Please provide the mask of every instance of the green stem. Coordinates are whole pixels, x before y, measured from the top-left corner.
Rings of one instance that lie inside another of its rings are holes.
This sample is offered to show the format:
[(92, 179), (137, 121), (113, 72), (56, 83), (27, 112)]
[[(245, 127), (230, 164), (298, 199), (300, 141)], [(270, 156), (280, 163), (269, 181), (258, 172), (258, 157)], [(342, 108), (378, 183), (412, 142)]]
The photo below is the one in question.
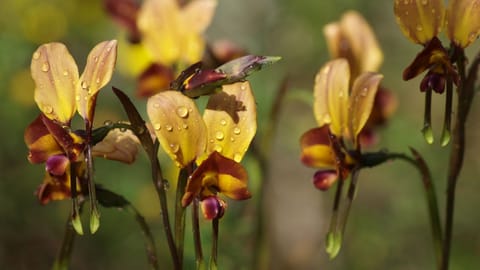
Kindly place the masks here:
[(202, 249), (200, 232), (199, 217), (199, 202), (197, 198), (196, 197), (193, 201), (192, 210), (192, 225), (194, 244), (195, 249), (195, 253), (196, 269), (205, 269)]
[(433, 133), (431, 125), (431, 107), (432, 91), (431, 87), (426, 90), (425, 97), (424, 120), (424, 125), (422, 131), (424, 137), (427, 143), (432, 144), (434, 140)]
[(441, 142), (441, 146), (446, 146), (450, 142), (451, 134), (451, 114), (452, 110), (453, 92), (453, 84), (452, 80), (447, 80), (446, 95), (445, 111), (444, 118), (444, 126), (443, 128)]
[(175, 225), (174, 223), (175, 231), (175, 239), (177, 250), (177, 252), (181, 266), (183, 265), (184, 240), (185, 230), (185, 209), (182, 205), (182, 198), (185, 192), (185, 189), (188, 178), (191, 173), (191, 165), (189, 165), (188, 168), (182, 168), (180, 171), (177, 183), (176, 195), (175, 204)]
[(65, 227), (65, 231), (64, 236), (61, 247), (52, 267), (52, 270), (68, 270), (74, 242), (76, 234), (76, 232), (72, 225), (71, 221), (71, 217), (70, 216), (67, 220)]
[(218, 251), (219, 227), (219, 219), (215, 217), (212, 221), (212, 248), (210, 262), (210, 270), (217, 270), (218, 268), (217, 259), (218, 255)]
[(340, 226), (342, 235), (344, 235), (346, 226), (353, 201), (356, 194), (358, 179), (358, 177), (360, 169), (358, 168), (354, 168), (352, 172), (350, 183), (347, 195), (348, 201), (347, 200), (347, 205), (342, 222)]

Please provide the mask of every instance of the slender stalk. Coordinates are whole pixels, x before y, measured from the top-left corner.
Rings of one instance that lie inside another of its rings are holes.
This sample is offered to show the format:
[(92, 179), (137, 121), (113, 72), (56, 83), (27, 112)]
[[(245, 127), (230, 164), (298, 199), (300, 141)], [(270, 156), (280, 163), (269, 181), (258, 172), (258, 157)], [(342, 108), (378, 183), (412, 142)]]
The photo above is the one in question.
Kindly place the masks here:
[(212, 220), (212, 248), (210, 262), (210, 270), (217, 270), (218, 268), (217, 260), (218, 250), (219, 229), (219, 220), (220, 219), (216, 218)]
[(431, 106), (432, 90), (433, 89), (429, 88), (425, 91), (425, 99), (424, 120), (424, 125), (422, 131), (424, 137), (427, 143), (432, 144), (434, 140), (433, 133), (431, 125)]
[(356, 193), (358, 180), (359, 170), (360, 172), (359, 168), (354, 168), (351, 176), (350, 183), (348, 191), (347, 196), (348, 199), (347, 204), (342, 222), (340, 226), (342, 235), (344, 234), (349, 215), (352, 204)]
[(178, 257), (182, 268), (183, 262), (184, 243), (185, 227), (185, 209), (182, 205), (182, 198), (185, 192), (185, 189), (188, 178), (192, 171), (191, 166), (192, 165), (188, 165), (189, 168), (182, 168), (180, 171), (177, 183), (176, 195), (175, 204), (175, 225), (174, 223), (175, 231), (175, 239), (177, 250)]
[(200, 233), (199, 216), (199, 212), (198, 210), (199, 206), (199, 202), (197, 198), (196, 197), (193, 201), (192, 210), (192, 225), (193, 235), (195, 250), (196, 265), (196, 269), (205, 269), (204, 264)]
[(68, 270), (69, 268), (70, 260), (73, 248), (74, 241), (76, 234), (75, 230), (71, 223), (71, 217), (69, 217), (66, 222), (64, 235), (61, 247), (52, 267), (52, 270)]
[(453, 82), (450, 80), (448, 80), (446, 90), (445, 112), (444, 117), (444, 125), (442, 133), (441, 144), (441, 146), (446, 146), (450, 142), (451, 134), (451, 115), (452, 111), (453, 91)]
[(76, 168), (76, 163), (71, 163), (70, 168), (70, 186), (72, 202), (72, 210), (71, 219), (72, 225), (75, 230), (78, 234), (83, 235), (83, 229), (80, 216), (80, 212), (79, 201), (77, 191), (77, 183), (76, 179), (77, 179), (76, 171), (75, 166)]
[(92, 150), (92, 127), (91, 123), (87, 120), (85, 120), (86, 126), (86, 148), (85, 153), (87, 165), (87, 180), (89, 193), (90, 203), (90, 230), (92, 234), (98, 230), (100, 223), (99, 224), (100, 214), (98, 210), (98, 205), (96, 197), (94, 179), (94, 172)]

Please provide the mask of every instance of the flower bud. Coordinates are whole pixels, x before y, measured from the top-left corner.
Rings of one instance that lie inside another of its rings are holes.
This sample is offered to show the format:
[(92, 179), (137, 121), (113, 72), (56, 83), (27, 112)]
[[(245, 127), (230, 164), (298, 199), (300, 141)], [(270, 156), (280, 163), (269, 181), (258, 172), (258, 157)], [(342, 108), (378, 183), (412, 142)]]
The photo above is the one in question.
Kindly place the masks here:
[(313, 183), (315, 187), (323, 191), (324, 191), (328, 190), (337, 179), (338, 177), (337, 172), (334, 170), (319, 170), (314, 174), (313, 179)]
[(224, 214), (227, 207), (227, 206), (226, 202), (219, 198), (215, 196), (209, 196), (201, 201), (201, 210), (205, 219), (210, 220), (217, 218), (217, 219), (221, 218)]
[(69, 159), (64, 155), (53, 155), (48, 158), (46, 162), (46, 171), (52, 175), (59, 176), (60, 176), (66, 173), (65, 172), (69, 164)]

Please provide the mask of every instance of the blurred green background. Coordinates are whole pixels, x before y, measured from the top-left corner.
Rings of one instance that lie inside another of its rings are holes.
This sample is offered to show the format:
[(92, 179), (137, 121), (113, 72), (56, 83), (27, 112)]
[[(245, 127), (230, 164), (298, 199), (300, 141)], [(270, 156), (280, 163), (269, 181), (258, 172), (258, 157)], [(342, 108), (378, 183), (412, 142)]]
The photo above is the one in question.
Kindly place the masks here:
[[(315, 125), (310, 101), (304, 102), (311, 92), (315, 73), (328, 58), (322, 28), (326, 23), (338, 20), (344, 11), (354, 9), (360, 11), (372, 26), (384, 51), (385, 59), (381, 71), (385, 76), (383, 84), (394, 91), (399, 101), (398, 111), (386, 128), (381, 131), (381, 140), (377, 149), (406, 152), (411, 145), (422, 153), (431, 167), (437, 186), (441, 210), (444, 205), (445, 181), (449, 149), (425, 143), (420, 133), (423, 111), (423, 95), (418, 92), (419, 79), (403, 83), (401, 73), (420, 48), (410, 43), (401, 34), (393, 17), (393, 1), (375, 0), (300, 1), (286, 0), (221, 0), (213, 22), (206, 35), (207, 40), (230, 39), (254, 54), (283, 56), (281, 62), (252, 76), (252, 82), (259, 109), (259, 130), (265, 125), (274, 94), (284, 76), (289, 78), (289, 92), (282, 106), (269, 163), (269, 182), (262, 178), (252, 158), (247, 157), (244, 162), (250, 171), (254, 199), (244, 202), (232, 202), (221, 224), (219, 269), (250, 269), (254, 251), (252, 239), (256, 208), (255, 192), (262, 181), (267, 182), (263, 212), (269, 241), (267, 256), (270, 262), (268, 269), (435, 269), (425, 200), (419, 176), (414, 169), (399, 161), (361, 172), (360, 186), (347, 229), (343, 248), (337, 259), (329, 261), (324, 251), (324, 237), (329, 222), (333, 193), (315, 190), (310, 180), (314, 170), (300, 165), (298, 140), (301, 134)], [(27, 151), (23, 141), (23, 130), (39, 114), (33, 98), (33, 82), (30, 78), (29, 67), (32, 53), (42, 43), (56, 41), (65, 42), (82, 70), (89, 50), (98, 42), (109, 39), (125, 40), (125, 35), (103, 11), (102, 1), (86, 0), (67, 1), (55, 0), (1, 0), (0, 5), (0, 89), (1, 148), (0, 165), (0, 269), (49, 269), (60, 245), (70, 206), (69, 201), (55, 202), (42, 207), (32, 194), (43, 178), (43, 165), (30, 165), (26, 159)], [(95, 235), (87, 235), (77, 238), (72, 258), (72, 269), (147, 269), (142, 237), (135, 222), (126, 212), (102, 208), (101, 228)], [(477, 269), (480, 265), (480, 212), (474, 208), (480, 205), (480, 160), (477, 156), (480, 134), (480, 124), (475, 118), (480, 114), (478, 98), (474, 103), (467, 127), (467, 148), (464, 169), (459, 180), (451, 269)], [(96, 163), (96, 181), (128, 198), (143, 213), (153, 228), (163, 270), (170, 267), (158, 213), (159, 209), (149, 178), (148, 161), (142, 152), (135, 164), (129, 166), (101, 160)], [(111, 85), (118, 86), (133, 97), (134, 78), (124, 75), (119, 71), (99, 96), (96, 118), (98, 125), (107, 120), (124, 120), (119, 104), (109, 89)], [(440, 136), (444, 97), (435, 95), (433, 123), (436, 137)], [(187, 265), (193, 266), (193, 248), (187, 245)], [(204, 241), (209, 244), (208, 223), (202, 221)], [(144, 100), (136, 100), (140, 110), (144, 112)], [(470, 55), (478, 50), (478, 45), (468, 49)], [(169, 162), (164, 158), (162, 164), (168, 172)], [(89, 218), (84, 215), (84, 226)]]

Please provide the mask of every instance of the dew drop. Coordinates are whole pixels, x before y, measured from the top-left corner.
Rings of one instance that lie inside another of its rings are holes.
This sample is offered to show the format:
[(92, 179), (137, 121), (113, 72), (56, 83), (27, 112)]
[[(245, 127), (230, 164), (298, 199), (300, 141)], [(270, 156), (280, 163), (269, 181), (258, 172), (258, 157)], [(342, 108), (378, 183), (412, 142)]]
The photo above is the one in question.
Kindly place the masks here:
[(66, 69), (63, 73), (64, 76), (68, 76), (69, 74), (69, 73)]
[(181, 106), (176, 109), (176, 111), (177, 115), (182, 118), (184, 118), (188, 117), (189, 112), (187, 108), (183, 106)]
[(233, 159), (233, 160), (237, 162), (237, 163), (241, 161), (242, 157), (242, 156), (241, 154), (237, 152), (237, 153), (234, 154)]
[(38, 60), (40, 58), (41, 54), (40, 52), (36, 51), (33, 55), (33, 59), (36, 60)]
[(81, 98), (80, 95), (77, 94), (75, 97), (76, 102), (77, 101), (80, 101)]
[(239, 135), (241, 133), (241, 129), (239, 127), (235, 127), (233, 130), (233, 132), (235, 135)]
[(428, 4), (428, 0), (423, 0), (421, 1), (422, 5), (427, 5)]
[(97, 63), (99, 59), (98, 56), (95, 56), (94, 58), (94, 62)]
[(366, 97), (368, 92), (368, 88), (364, 87), (366, 88), (363, 88), (360, 95), (363, 97)]
[(215, 134), (215, 138), (220, 141), (224, 139), (224, 133), (221, 131), (217, 131)]
[(242, 85), (241, 88), (241, 90), (245, 90), (246, 89), (245, 85)]
[(41, 70), (44, 72), (48, 72), (50, 69), (50, 67), (48, 63), (46, 62), (44, 62), (41, 67)]
[(159, 130), (161, 129), (161, 124), (159, 123), (155, 123), (154, 125), (154, 129), (158, 131)]
[(338, 94), (341, 99), (342, 97), (343, 99), (344, 95), (343, 91), (340, 91), (339, 94)]
[(225, 126), (227, 122), (226, 121), (225, 119), (221, 119), (220, 122), (221, 125), (224, 126)]
[(123, 127), (121, 127), (119, 128), (120, 132), (126, 132), (127, 130), (127, 128)]
[(221, 146), (217, 144), (214, 146), (214, 151), (218, 151), (216, 152), (221, 153), (223, 149), (222, 146)]
[(96, 81), (97, 84), (100, 84), (101, 82), (100, 78), (97, 78)]
[(88, 90), (89, 86), (88, 88), (88, 85), (86, 81), (82, 81), (81, 84), (81, 88), (84, 90)]
[(235, 140), (234, 136), (233, 138), (232, 136), (230, 139), (231, 142), (234, 142)]
[(155, 108), (159, 108), (160, 106), (160, 104), (158, 103), (154, 103), (153, 106)]
[(44, 105), (43, 108), (45, 113), (49, 114), (53, 113), (53, 107), (48, 105)]
[(417, 31), (423, 31), (423, 27), (421, 25), (417, 25), (416, 28)]
[(330, 123), (331, 122), (331, 118), (329, 114), (325, 114), (323, 117), (324, 122), (326, 123)]
[(174, 130), (173, 129), (172, 125), (168, 124), (166, 124), (165, 127), (166, 130), (170, 132)]
[(188, 125), (185, 123), (182, 125), (184, 129), (188, 129)]
[(210, 143), (214, 143), (214, 140), (212, 139), (209, 140)]
[(113, 125), (113, 121), (109, 120), (105, 120), (107, 121), (104, 121), (104, 125), (108, 127), (111, 127)]
[(168, 190), (170, 187), (170, 185), (168, 180), (162, 180), (163, 189), (166, 190)]
[(170, 147), (173, 153), (177, 153), (178, 152), (180, 148), (179, 144), (172, 143), (171, 145), (170, 143)]

